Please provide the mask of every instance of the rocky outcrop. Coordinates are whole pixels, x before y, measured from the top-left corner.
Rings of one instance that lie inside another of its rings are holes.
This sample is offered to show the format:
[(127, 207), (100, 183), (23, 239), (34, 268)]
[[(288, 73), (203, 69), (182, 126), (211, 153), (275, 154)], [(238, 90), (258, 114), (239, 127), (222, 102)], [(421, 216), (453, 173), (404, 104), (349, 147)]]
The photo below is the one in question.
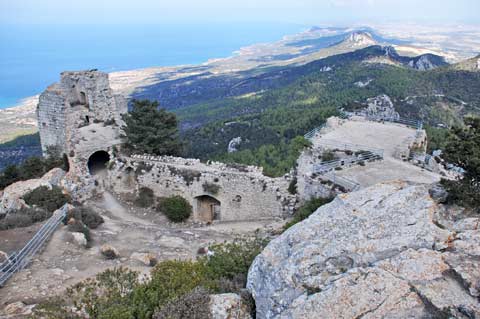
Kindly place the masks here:
[(157, 257), (152, 253), (141, 253), (135, 252), (137, 253), (133, 253), (130, 258), (134, 260), (136, 260), (142, 263), (146, 266), (148, 266), (152, 267), (156, 265), (158, 261)]
[(211, 316), (212, 319), (250, 319), (251, 317), (248, 307), (243, 303), (242, 298), (238, 294), (230, 293), (226, 293), (224, 294), (210, 295), (210, 303), (209, 307)]
[(12, 184), (5, 188), (3, 192), (0, 192), (0, 216), (13, 212), (27, 206), (23, 200), (22, 197), (31, 191), (41, 186), (46, 186), (50, 188), (53, 186), (57, 186), (61, 184), (66, 172), (59, 168), (54, 168), (42, 177), (37, 179), (32, 179), (24, 181), (20, 181)]
[(392, 101), (389, 96), (385, 95), (381, 95), (376, 97), (367, 99), (367, 108), (365, 112), (368, 117), (383, 119), (391, 119), (396, 120), (400, 118), (399, 113), (395, 109)]
[(117, 249), (111, 245), (105, 244), (100, 247), (100, 253), (107, 259), (114, 259), (119, 257), (120, 255)]
[(240, 137), (234, 137), (228, 144), (228, 145), (227, 149), (228, 153), (232, 153), (237, 151), (242, 141), (242, 138)]
[[(478, 229), (459, 231), (462, 226), (461, 220), (445, 222), (440, 216), (445, 213), (444, 208), (430, 197), (428, 185), (415, 185), (404, 182), (392, 182), (378, 185), (353, 193), (340, 195), (331, 203), (322, 207), (306, 220), (292, 227), (270, 243), (262, 253), (256, 258), (249, 271), (247, 287), (256, 301), (257, 317), (264, 318), (434, 318), (442, 317), (475, 318), (480, 317), (480, 304), (478, 298), (480, 275), (480, 233)], [(451, 224), (460, 225), (456, 232), (447, 228)]]

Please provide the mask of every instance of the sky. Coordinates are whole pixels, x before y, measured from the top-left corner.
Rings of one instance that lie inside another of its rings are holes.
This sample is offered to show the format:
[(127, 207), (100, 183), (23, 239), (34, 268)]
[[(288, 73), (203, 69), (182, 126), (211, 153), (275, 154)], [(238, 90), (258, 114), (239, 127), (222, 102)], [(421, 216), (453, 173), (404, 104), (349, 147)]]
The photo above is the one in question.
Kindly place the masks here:
[(348, 24), (357, 23), (407, 22), (451, 24), (461, 23), (466, 24), (480, 24), (480, 0), (0, 0), (0, 24), (150, 24), (175, 23), (188, 24), (220, 22), (271, 22), (292, 23), (306, 25)]

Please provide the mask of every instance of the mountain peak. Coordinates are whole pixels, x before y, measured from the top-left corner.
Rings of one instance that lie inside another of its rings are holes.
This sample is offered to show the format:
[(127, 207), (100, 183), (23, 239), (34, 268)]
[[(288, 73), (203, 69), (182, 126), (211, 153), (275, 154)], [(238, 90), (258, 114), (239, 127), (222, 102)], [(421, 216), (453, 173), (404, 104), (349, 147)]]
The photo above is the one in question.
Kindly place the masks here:
[(348, 42), (350, 45), (359, 47), (363, 47), (367, 46), (376, 45), (377, 43), (369, 32), (361, 31), (355, 31), (351, 33), (345, 38), (344, 42)]

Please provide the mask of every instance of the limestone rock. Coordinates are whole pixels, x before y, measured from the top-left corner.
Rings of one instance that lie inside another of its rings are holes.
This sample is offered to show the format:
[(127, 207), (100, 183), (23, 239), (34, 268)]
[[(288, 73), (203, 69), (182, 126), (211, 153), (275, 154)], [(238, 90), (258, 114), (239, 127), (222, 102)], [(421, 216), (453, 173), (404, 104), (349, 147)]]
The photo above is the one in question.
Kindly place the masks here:
[(239, 295), (232, 293), (224, 293), (226, 294), (210, 295), (210, 312), (213, 319), (250, 319), (251, 317), (247, 306), (243, 304), (242, 299)]
[(242, 142), (242, 138), (240, 137), (236, 137), (229, 141), (227, 149), (228, 153), (231, 153), (236, 152), (238, 147), (241, 143)]
[(106, 244), (105, 244), (101, 246), (100, 250), (101, 254), (107, 258), (108, 259), (114, 259), (119, 257), (120, 255), (117, 249), (110, 245)]
[(399, 113), (395, 109), (392, 101), (389, 96), (385, 95), (381, 95), (376, 97), (367, 99), (367, 104), (368, 106), (366, 110), (366, 115), (370, 117), (379, 118), (395, 119), (395, 120), (400, 118)]
[(71, 233), (72, 241), (73, 243), (80, 247), (84, 247), (83, 248), (87, 247), (88, 243), (86, 238), (84, 234), (79, 232), (73, 232)]
[(448, 194), (447, 192), (442, 185), (438, 184), (434, 184), (430, 189), (429, 191), (431, 198), (440, 203), (444, 203), (447, 200)]
[(138, 261), (142, 263), (147, 266), (151, 266), (152, 267), (156, 265), (158, 261), (154, 253), (133, 253), (130, 258)]
[(41, 186), (45, 186), (50, 187), (55, 186), (60, 184), (66, 173), (60, 168), (55, 168), (50, 171), (46, 173), (43, 177), (36, 179), (32, 179), (24, 181), (20, 181), (12, 184), (5, 188), (3, 192), (0, 195), (0, 216), (13, 212), (27, 206), (23, 200), (22, 197), (29, 192)]
[(340, 195), (331, 203), (321, 207), (306, 220), (292, 227), (271, 242), (255, 260), (249, 271), (247, 287), (256, 301), (257, 318), (414, 318), (421, 317), (434, 318), (440, 315), (467, 318), (480, 317), (478, 295), (479, 269), (477, 260), (480, 255), (480, 230), (466, 230), (460, 233), (438, 227), (433, 218), (440, 206), (429, 196), (429, 185), (418, 185), (401, 182), (391, 182), (373, 186), (350, 194)]
[(15, 303), (8, 304), (4, 309), (5, 314), (9, 315), (10, 316), (16, 315), (20, 315), (24, 316), (32, 314), (32, 310), (35, 305), (26, 305), (22, 302), (13, 302)]

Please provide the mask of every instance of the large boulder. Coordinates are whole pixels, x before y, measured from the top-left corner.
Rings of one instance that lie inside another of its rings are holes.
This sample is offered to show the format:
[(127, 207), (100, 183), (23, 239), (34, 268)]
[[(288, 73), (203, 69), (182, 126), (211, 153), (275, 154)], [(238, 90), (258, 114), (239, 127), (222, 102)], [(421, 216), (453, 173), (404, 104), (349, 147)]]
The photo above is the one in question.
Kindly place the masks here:
[(432, 318), (453, 316), (459, 318), (472, 318), (480, 316), (480, 304), (478, 300), (480, 258), (480, 231), (471, 229), (459, 234), (449, 230), (433, 218), (440, 206), (430, 197), (428, 185), (415, 185), (404, 182), (392, 182), (376, 185), (354, 193), (340, 195), (331, 203), (320, 208), (306, 220), (292, 227), (270, 243), (256, 259), (249, 270), (247, 287), (256, 301), (257, 318)]
[(41, 186), (46, 186), (50, 188), (53, 186), (57, 186), (61, 184), (62, 180), (65, 176), (66, 172), (59, 168), (55, 168), (47, 172), (43, 177), (36, 179), (32, 179), (24, 181), (20, 181), (7, 186), (0, 194), (0, 216), (13, 212), (27, 206), (23, 200), (22, 197), (31, 191)]

